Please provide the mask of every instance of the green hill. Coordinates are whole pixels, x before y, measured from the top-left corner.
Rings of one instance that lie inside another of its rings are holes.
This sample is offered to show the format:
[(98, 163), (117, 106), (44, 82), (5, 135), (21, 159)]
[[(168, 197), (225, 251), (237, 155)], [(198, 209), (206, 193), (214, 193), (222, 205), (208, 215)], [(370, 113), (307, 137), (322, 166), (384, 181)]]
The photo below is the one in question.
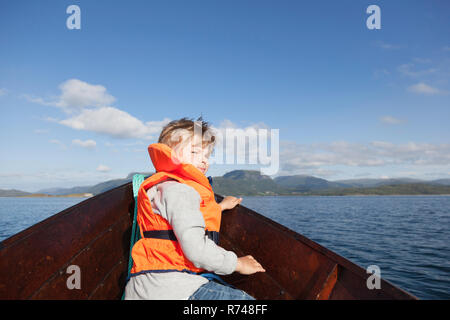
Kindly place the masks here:
[(277, 184), (268, 176), (259, 174), (261, 173), (256, 170), (235, 170), (225, 174), (221, 177), (213, 177), (213, 188), (215, 193), (223, 195), (232, 195), (236, 196), (249, 195), (267, 195), (290, 194), (292, 193), (292, 191)]
[(6, 189), (0, 189), (0, 197), (14, 197), (27, 196), (33, 194), (28, 192), (13, 189), (9, 189), (5, 190)]
[[(52, 195), (63, 195), (83, 193), (91, 193), (94, 195), (96, 195), (112, 189), (132, 181), (133, 175), (140, 172), (134, 172), (129, 174), (126, 178), (122, 179), (118, 179), (110, 180), (91, 186), (87, 186), (67, 188), (59, 188), (43, 189), (38, 191), (37, 193), (42, 193)], [(151, 171), (146, 173), (140, 173), (147, 176), (153, 174)]]
[(409, 184), (385, 185), (379, 187), (359, 188), (337, 188), (333, 189), (309, 192), (304, 195), (321, 195), (325, 196), (338, 195), (434, 195), (450, 195), (450, 186), (438, 185), (427, 184), (423, 183), (413, 183)]
[(311, 176), (303, 175), (295, 175), (293, 176), (280, 176), (275, 178), (274, 182), (279, 185), (290, 190), (303, 193), (304, 192), (327, 189), (332, 188), (343, 187), (347, 185), (328, 181), (327, 180)]
[[(358, 179), (335, 181), (330, 181), (316, 177), (303, 175), (283, 176), (273, 178), (261, 174), (259, 170), (235, 170), (220, 176), (213, 177), (213, 188), (216, 193), (223, 195), (245, 196), (258, 195), (370, 195), (404, 195), (437, 194), (450, 194), (450, 179), (443, 179), (427, 181), (405, 178), (383, 179)], [(88, 193), (96, 195), (129, 182), (133, 179), (134, 172), (123, 179), (110, 180), (91, 186), (67, 188), (56, 188), (40, 190), (36, 194), (58, 195), (83, 194)], [(34, 194), (17, 190), (0, 190), (0, 197), (31, 196)], [(152, 172), (142, 173), (147, 176), (153, 174)]]

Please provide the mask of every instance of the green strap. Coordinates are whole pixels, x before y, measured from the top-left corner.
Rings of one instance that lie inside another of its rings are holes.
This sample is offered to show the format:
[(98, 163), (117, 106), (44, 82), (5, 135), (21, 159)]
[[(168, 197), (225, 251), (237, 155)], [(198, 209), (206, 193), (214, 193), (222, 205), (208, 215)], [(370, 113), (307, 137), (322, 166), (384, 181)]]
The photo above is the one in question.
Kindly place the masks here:
[[(145, 179), (145, 176), (141, 174), (135, 174), (132, 181), (133, 187), (133, 195), (135, 204), (134, 209), (131, 238), (130, 242), (130, 246), (128, 266), (127, 280), (129, 278), (133, 264), (132, 255), (131, 256), (133, 246), (140, 238), (140, 233), (139, 226), (137, 222), (137, 199), (139, 188), (142, 183)], [(124, 300), (124, 292), (121, 299)]]

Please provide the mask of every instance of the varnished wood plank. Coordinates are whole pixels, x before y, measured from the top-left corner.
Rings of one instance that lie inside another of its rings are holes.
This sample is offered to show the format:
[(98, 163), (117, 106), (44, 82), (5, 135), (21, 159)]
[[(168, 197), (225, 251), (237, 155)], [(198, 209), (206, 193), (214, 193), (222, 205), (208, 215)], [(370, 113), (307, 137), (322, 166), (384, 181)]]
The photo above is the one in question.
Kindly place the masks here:
[(125, 216), (129, 218), (134, 206), (131, 190), (132, 185), (128, 184), (109, 191), (68, 209), (14, 236), (6, 242), (0, 252), (0, 299), (27, 299), (38, 289), (54, 274), (84, 248), (103, 231), (105, 227)]
[(317, 293), (316, 300), (328, 300), (331, 293), (337, 281), (338, 273), (338, 265), (336, 264), (331, 271), (323, 285), (323, 286), (321, 290), (318, 294)]
[[(120, 220), (106, 228), (104, 232), (84, 249), (57, 272), (40, 288), (29, 298), (34, 299), (87, 299), (92, 293), (92, 292), (117, 263), (127, 259), (129, 250), (129, 245), (126, 236), (129, 236), (130, 220), (125, 216)], [(81, 284), (81, 289), (67, 289), (67, 280), (70, 275), (66, 273), (68, 265), (75, 265), (80, 268)]]
[(119, 260), (118, 262), (98, 285), (91, 294), (88, 299), (91, 300), (116, 300), (121, 299), (126, 284), (127, 270), (127, 266), (128, 260)]
[(278, 284), (282, 288), (290, 295), (296, 299), (306, 299), (311, 290), (318, 291), (320, 286), (326, 278), (334, 263), (323, 255), (317, 252), (310, 247), (302, 244), (288, 233), (279, 230), (276, 225), (269, 223), (264, 219), (257, 217), (242, 207), (238, 207), (233, 210), (223, 214), (221, 232), (227, 235), (231, 242), (239, 245), (240, 249), (245, 255), (250, 254), (254, 256), (256, 260), (262, 264), (266, 271)]

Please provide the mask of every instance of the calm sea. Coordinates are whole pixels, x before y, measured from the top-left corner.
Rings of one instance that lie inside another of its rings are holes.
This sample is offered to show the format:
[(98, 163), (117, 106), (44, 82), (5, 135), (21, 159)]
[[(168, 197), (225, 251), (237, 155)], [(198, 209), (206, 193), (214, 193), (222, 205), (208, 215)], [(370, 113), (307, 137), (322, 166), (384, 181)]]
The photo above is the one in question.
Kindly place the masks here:
[(0, 197), (0, 241), (4, 240), (12, 235), (25, 229), (53, 215), (86, 199), (87, 198), (69, 197), (22, 198), (10, 197)]
[[(450, 299), (450, 196), (357, 196), (297, 197), (293, 196), (273, 197), (243, 197), (242, 204), (276, 221), (332, 250), (364, 268), (370, 265), (378, 265), (381, 271), (381, 277), (422, 299)], [(0, 241), (48, 217), (85, 199), (86, 198), (0, 198)]]

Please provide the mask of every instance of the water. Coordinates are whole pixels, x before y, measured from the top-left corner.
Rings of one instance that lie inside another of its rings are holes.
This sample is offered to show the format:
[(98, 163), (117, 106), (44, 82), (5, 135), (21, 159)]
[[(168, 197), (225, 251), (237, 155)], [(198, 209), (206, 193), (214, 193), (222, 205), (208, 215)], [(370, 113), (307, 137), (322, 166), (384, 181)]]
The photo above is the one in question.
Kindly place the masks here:
[(81, 197), (50, 197), (36, 198), (32, 197), (28, 198), (4, 197), (0, 197), (0, 241), (4, 240), (12, 235), (21, 231), (53, 215), (86, 199)]
[[(270, 196), (259, 197), (243, 197), (242, 204), (274, 220), (332, 250), (364, 268), (370, 265), (376, 265), (381, 268), (381, 277), (422, 299), (450, 299), (450, 196), (334, 196), (322, 197)], [(0, 241), (44, 219), (86, 199), (84, 198), (0, 198)]]
[(298, 197), (294, 196), (278, 197), (255, 197), (243, 197), (242, 204), (303, 235), (359, 265), (365, 269), (370, 265), (376, 265), (380, 267), (382, 278), (422, 299), (450, 299), (450, 196), (356, 196)]

